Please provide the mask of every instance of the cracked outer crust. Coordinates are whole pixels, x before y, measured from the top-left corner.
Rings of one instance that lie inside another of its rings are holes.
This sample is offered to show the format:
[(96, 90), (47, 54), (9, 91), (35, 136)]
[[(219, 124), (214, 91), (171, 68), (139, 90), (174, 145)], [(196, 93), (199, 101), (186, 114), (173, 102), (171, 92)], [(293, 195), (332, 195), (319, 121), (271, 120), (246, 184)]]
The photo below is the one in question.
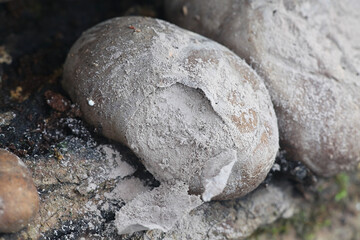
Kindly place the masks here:
[[(104, 135), (129, 146), (142, 161), (146, 167), (160, 181), (182, 180), (190, 185), (190, 192), (197, 194), (204, 192), (204, 187), (227, 181), (224, 191), (215, 198), (224, 199), (242, 196), (257, 187), (265, 177), (273, 163), (278, 149), (278, 132), (276, 119), (269, 95), (262, 81), (246, 63), (226, 48), (208, 39), (157, 19), (137, 17), (120, 17), (99, 24), (84, 33), (73, 46), (67, 58), (64, 69), (63, 87), (75, 102), (79, 103), (86, 120), (93, 125), (101, 128)], [(217, 196), (219, 188), (212, 193)], [(228, 166), (233, 166), (229, 173)]]

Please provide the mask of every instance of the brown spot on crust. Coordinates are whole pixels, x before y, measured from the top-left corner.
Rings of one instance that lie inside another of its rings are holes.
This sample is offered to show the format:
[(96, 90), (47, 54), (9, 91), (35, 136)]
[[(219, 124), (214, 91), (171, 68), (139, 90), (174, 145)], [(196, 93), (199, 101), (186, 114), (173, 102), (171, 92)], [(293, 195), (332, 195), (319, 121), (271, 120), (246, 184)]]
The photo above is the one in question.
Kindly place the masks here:
[(231, 116), (231, 120), (235, 123), (236, 127), (241, 131), (239, 132), (249, 132), (254, 130), (257, 126), (257, 116), (256, 112), (253, 109), (249, 109), (247, 114), (246, 112), (240, 114), (240, 116), (233, 115)]
[(207, 51), (201, 50), (203, 51), (195, 50), (191, 52), (191, 54), (187, 57), (188, 61), (188, 64), (192, 65), (196, 65), (202, 62), (205, 63), (211, 63), (217, 65), (219, 64), (219, 60), (213, 57), (215, 56), (219, 56), (213, 51)]
[(262, 136), (261, 134), (261, 139), (260, 140), (262, 144), (267, 144), (268, 142), (268, 136), (266, 132), (263, 132)]
[(237, 92), (235, 91), (231, 91), (231, 92), (228, 96), (228, 98), (227, 98), (229, 102), (233, 105), (239, 105), (243, 107), (246, 105), (244, 103), (239, 101), (238, 97), (236, 95)]
[[(255, 80), (258, 78), (255, 76), (253, 72), (252, 72), (244, 65), (238, 63), (235, 58), (230, 58), (229, 63), (233, 68), (237, 70), (237, 72), (241, 73), (242, 80), (243, 80), (248, 83), (252, 86), (254, 90), (257, 90), (259, 87), (259, 82)], [(229, 55), (230, 56), (231, 56), (230, 52)]]
[(255, 153), (261, 149), (261, 148), (265, 148), (265, 147), (269, 142), (269, 134), (267, 132), (263, 132), (260, 139), (260, 143), (257, 145), (253, 151), (253, 153)]

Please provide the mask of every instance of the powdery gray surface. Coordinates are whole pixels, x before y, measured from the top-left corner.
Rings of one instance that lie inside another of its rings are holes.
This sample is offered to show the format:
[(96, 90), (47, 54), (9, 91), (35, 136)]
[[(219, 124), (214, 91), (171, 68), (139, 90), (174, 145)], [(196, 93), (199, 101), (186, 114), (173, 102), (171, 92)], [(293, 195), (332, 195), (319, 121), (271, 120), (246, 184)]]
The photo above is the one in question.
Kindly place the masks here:
[(278, 149), (278, 132), (276, 119), (269, 95), (262, 81), (246, 63), (226, 48), (210, 40), (160, 20), (138, 17), (123, 17), (109, 20), (99, 24), (84, 33), (74, 45), (67, 58), (64, 68), (63, 86), (75, 102), (79, 103), (86, 120), (100, 129), (105, 136), (119, 141), (130, 147), (141, 159), (146, 167), (161, 182), (182, 181), (190, 185), (190, 193), (203, 194), (204, 201), (213, 198), (232, 198), (242, 196), (256, 188), (265, 177), (273, 163)]
[(292, 216), (297, 210), (297, 205), (300, 199), (293, 196), (292, 192), (292, 188), (290, 184), (285, 181), (283, 182), (275, 182), (266, 187), (261, 187), (244, 198), (230, 201), (214, 202), (206, 203), (193, 210), (190, 214), (185, 217), (174, 226), (173, 229), (165, 234), (158, 231), (149, 231), (144, 234), (144, 239), (160, 240), (181, 239), (209, 239), (213, 240), (234, 239), (244, 239), (252, 234), (259, 226), (271, 223), (280, 217), (287, 218)]
[(131, 178), (127, 178), (116, 184), (115, 188), (109, 193), (104, 193), (104, 195), (107, 199), (114, 200), (118, 200), (120, 199), (127, 203), (137, 197), (138, 195), (150, 190), (152, 189), (148, 186), (144, 185), (144, 183), (138, 178), (133, 177)]
[(188, 188), (190, 187), (182, 182), (177, 182), (171, 185), (164, 183), (159, 187), (141, 194), (131, 201), (117, 212), (116, 217), (115, 224), (117, 227), (119, 234), (132, 233), (138, 231), (153, 229), (158, 229), (164, 232), (169, 231), (174, 226), (177, 221), (187, 215), (190, 211), (203, 203), (198, 196), (188, 194)]
[(258, 0), (252, 1), (232, 0), (220, 1), (214, 0), (198, 1), (177, 0), (165, 1), (168, 18), (177, 24), (207, 36), (227, 46), (249, 62), (265, 80), (274, 104), (279, 123), (280, 137), (284, 149), (293, 154), (293, 159), (302, 161), (318, 174), (328, 176), (343, 170), (350, 170), (360, 159), (360, 27), (360, 2), (356, 0), (303, 1), (285, 0), (268, 1)]

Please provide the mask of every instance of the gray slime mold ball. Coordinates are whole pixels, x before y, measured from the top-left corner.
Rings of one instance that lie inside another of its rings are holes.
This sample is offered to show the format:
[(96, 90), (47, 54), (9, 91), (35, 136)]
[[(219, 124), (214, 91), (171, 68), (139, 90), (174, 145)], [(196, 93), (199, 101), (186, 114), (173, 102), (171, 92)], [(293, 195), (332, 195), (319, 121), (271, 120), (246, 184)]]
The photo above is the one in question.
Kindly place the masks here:
[(247, 60), (263, 78), (273, 101), (279, 125), (281, 146), (292, 160), (301, 161), (317, 174), (323, 176), (331, 176), (345, 170), (354, 170), (360, 162), (360, 15), (360, 0), (299, 1), (293, 0), (276, 0), (272, 1), (256, 0), (249, 1), (237, 0), (220, 1), (216, 0), (173, 0), (165, 2), (165, 8), (170, 20), (183, 27), (211, 38), (228, 47), (241, 57)]
[(211, 40), (161, 20), (139, 17), (119, 17), (99, 24), (83, 33), (72, 48), (67, 58), (64, 68), (63, 86), (73, 100), (79, 104), (86, 120), (91, 124), (101, 129), (103, 135), (127, 145), (141, 160), (147, 169), (159, 180), (163, 182), (181, 181), (189, 185), (190, 193), (202, 195), (203, 200), (226, 199), (243, 196), (258, 186), (263, 180), (273, 164), (278, 148), (278, 131), (276, 118), (268, 92), (260, 77), (241, 59), (228, 49)]

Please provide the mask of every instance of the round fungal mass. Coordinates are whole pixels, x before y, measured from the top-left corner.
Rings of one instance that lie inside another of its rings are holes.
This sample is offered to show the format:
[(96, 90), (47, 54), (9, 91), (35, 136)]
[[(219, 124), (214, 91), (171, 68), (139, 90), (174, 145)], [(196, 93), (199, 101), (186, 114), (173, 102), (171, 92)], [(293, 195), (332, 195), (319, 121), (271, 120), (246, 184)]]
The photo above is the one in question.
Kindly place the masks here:
[(261, 79), (243, 60), (226, 48), (208, 39), (161, 20), (139, 17), (120, 17), (101, 23), (83, 33), (74, 45), (68, 55), (64, 68), (63, 86), (73, 100), (79, 104), (87, 121), (101, 130), (103, 135), (127, 145), (141, 160), (147, 169), (160, 181), (181, 181), (190, 185), (190, 193), (201, 194), (205, 201), (212, 199), (225, 199), (242, 196), (254, 189), (263, 181), (274, 161), (278, 148), (278, 134), (277, 121), (269, 95)]
[(273, 101), (279, 125), (281, 147), (289, 153), (292, 159), (301, 161), (318, 174), (325, 176), (334, 175), (340, 171), (353, 169), (360, 161), (360, 13), (360, 1), (356, 0), (303, 1), (287, 0), (264, 1), (260, 0), (249, 1), (235, 0), (218, 1), (214, 0), (175, 0), (166, 2), (166, 12), (170, 20), (181, 26), (209, 37), (223, 44), (248, 61), (263, 78)]
[(36, 215), (39, 209), (39, 197), (30, 174), (24, 163), (15, 155), (3, 149), (0, 149), (0, 233), (11, 233), (16, 232), (27, 226), (27, 225)]

